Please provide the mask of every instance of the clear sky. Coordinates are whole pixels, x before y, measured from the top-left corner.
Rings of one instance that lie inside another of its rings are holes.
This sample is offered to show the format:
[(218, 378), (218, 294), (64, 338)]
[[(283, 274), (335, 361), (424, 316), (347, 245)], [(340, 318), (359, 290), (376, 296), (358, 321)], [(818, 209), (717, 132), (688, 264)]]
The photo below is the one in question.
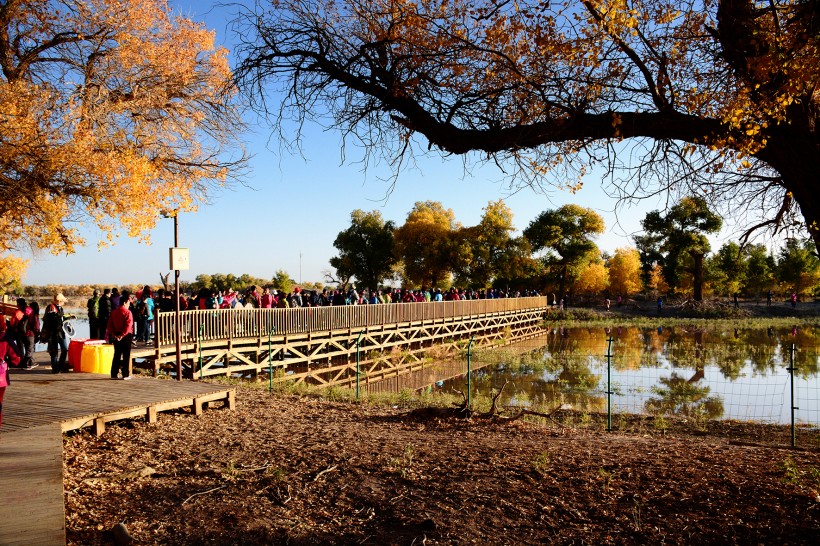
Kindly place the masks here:
[[(600, 249), (610, 251), (631, 244), (629, 236), (640, 229), (640, 221), (647, 211), (664, 207), (660, 202), (645, 202), (638, 208), (621, 210), (617, 217), (611, 212), (615, 204), (601, 189), (599, 177), (590, 175), (581, 191), (575, 194), (556, 190), (548, 197), (526, 189), (509, 196), (500, 171), (491, 166), (464, 173), (461, 157), (446, 159), (435, 153), (417, 159), (415, 166), (403, 172), (389, 196), (391, 171), (384, 166), (363, 171), (362, 165), (355, 162), (356, 149), (346, 149), (347, 163), (342, 164), (340, 132), (307, 125), (302, 156), (282, 152), (269, 126), (257, 125), (245, 137), (245, 147), (253, 154), (248, 175), (241, 184), (212, 196), (212, 202), (195, 213), (180, 215), (180, 246), (190, 248), (190, 270), (181, 272), (181, 280), (192, 282), (199, 273), (248, 274), (268, 280), (281, 268), (298, 282), (325, 281), (323, 271), (330, 269), (328, 260), (337, 253), (332, 243), (338, 233), (350, 225), (350, 214), (354, 209), (379, 210), (384, 218), (401, 225), (416, 201), (435, 200), (454, 210), (456, 218), (464, 226), (477, 224), (487, 203), (502, 197), (514, 213), (514, 223), (519, 232), (542, 211), (570, 203), (592, 208), (604, 217), (608, 231), (597, 240)], [(159, 284), (159, 274), (169, 272), (168, 248), (173, 245), (173, 221), (162, 219), (152, 234), (151, 246), (121, 236), (115, 246), (97, 251), (98, 233), (87, 231), (88, 245), (69, 256), (38, 255), (32, 258), (23, 284)], [(182, 12), (216, 30), (219, 42), (232, 50), (231, 37), (224, 29), (229, 16), (223, 11), (208, 11), (212, 2), (189, 0), (172, 1)]]

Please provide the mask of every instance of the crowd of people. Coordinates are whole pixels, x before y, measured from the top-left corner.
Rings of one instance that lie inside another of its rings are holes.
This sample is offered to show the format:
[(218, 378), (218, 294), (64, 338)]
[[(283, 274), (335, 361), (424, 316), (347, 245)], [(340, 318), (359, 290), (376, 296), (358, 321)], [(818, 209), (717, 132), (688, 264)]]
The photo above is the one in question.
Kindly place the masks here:
[[(451, 301), (504, 298), (540, 295), (534, 291), (509, 291), (495, 288), (477, 290), (452, 288), (443, 291), (439, 288), (415, 290), (398, 288), (357, 290), (354, 286), (343, 289), (302, 290), (299, 286), (288, 292), (266, 287), (254, 286), (241, 292), (232, 290), (222, 291), (200, 290), (188, 296), (182, 295), (179, 299), (180, 310), (201, 309), (262, 308), (287, 308)], [(162, 288), (155, 292), (147, 285), (135, 293), (115, 288), (95, 290), (87, 302), (90, 339), (103, 339), (113, 344), (115, 349), (111, 372), (112, 379), (130, 379), (129, 366), (131, 348), (138, 342), (148, 342), (151, 338), (157, 312), (171, 312), (175, 310), (175, 294)], [(68, 343), (72, 334), (69, 320), (75, 316), (66, 314), (63, 308), (67, 300), (62, 293), (57, 293), (45, 308), (41, 319), (38, 301), (16, 298), (16, 311), (7, 319), (0, 320), (0, 352), (4, 368), (0, 372), (0, 411), (2, 411), (2, 396), (8, 381), (7, 365), (28, 369), (35, 369), (38, 365), (33, 358), (36, 342), (45, 344), (50, 357), (52, 373), (57, 374), (70, 371), (67, 361)]]
[[(450, 288), (449, 290), (431, 289), (414, 290), (397, 288), (387, 289), (366, 289), (358, 291), (352, 286), (346, 289), (301, 290), (298, 286), (289, 292), (263, 287), (254, 286), (242, 292), (230, 290), (224, 291), (200, 290), (189, 298), (180, 298), (180, 309), (227, 309), (239, 306), (247, 308), (291, 308), (354, 305), (431, 302), (508, 298), (540, 295), (535, 291), (508, 291), (500, 289), (483, 289), (479, 290)], [(172, 294), (168, 294), (168, 307), (160, 305), (160, 311), (173, 310)]]
[[(155, 310), (152, 290), (148, 285), (133, 295), (126, 290), (120, 291), (116, 288), (94, 291), (87, 304), (90, 339), (103, 339), (113, 344), (115, 349), (112, 378), (129, 378), (128, 365), (130, 358), (130, 348), (138, 341), (149, 341)], [(0, 320), (0, 339), (18, 359), (11, 365), (30, 370), (38, 366), (33, 357), (36, 343), (45, 343), (51, 362), (51, 371), (55, 374), (72, 371), (67, 362), (68, 343), (73, 331), (70, 321), (74, 316), (65, 313), (64, 306), (67, 300), (62, 293), (57, 293), (45, 308), (41, 319), (39, 303), (33, 300), (28, 302), (23, 298), (17, 298), (15, 311), (6, 319)]]

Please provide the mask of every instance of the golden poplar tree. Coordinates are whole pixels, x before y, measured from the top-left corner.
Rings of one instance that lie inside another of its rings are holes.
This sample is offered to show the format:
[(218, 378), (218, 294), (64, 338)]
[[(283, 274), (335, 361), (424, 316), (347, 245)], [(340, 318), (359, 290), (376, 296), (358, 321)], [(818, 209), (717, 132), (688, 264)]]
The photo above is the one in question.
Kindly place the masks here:
[(214, 46), (214, 33), (195, 22), (174, 15), (165, 0), (7, 0), (0, 5), (0, 230), (0, 254), (32, 248), (67, 253), (85, 242), (79, 230), (84, 223), (100, 229), (105, 243), (121, 233), (143, 237), (156, 223), (161, 210), (191, 210), (206, 199), (209, 191), (220, 185), (244, 162), (244, 154), (233, 147), (240, 120), (231, 104), (230, 73), (226, 50)]
[(612, 257), (608, 260), (609, 279), (610, 283), (609, 287), (610, 291), (613, 295), (620, 295), (627, 297), (640, 292), (642, 287), (641, 276), (641, 265), (639, 252), (634, 248), (622, 248), (617, 249)]
[(405, 223), (394, 231), (394, 252), (403, 265), (402, 277), (405, 285), (430, 288), (446, 288), (449, 284), (453, 259), (453, 235), (460, 226), (456, 221), (453, 209), (446, 209), (439, 201), (416, 202), (412, 210), (408, 213)]

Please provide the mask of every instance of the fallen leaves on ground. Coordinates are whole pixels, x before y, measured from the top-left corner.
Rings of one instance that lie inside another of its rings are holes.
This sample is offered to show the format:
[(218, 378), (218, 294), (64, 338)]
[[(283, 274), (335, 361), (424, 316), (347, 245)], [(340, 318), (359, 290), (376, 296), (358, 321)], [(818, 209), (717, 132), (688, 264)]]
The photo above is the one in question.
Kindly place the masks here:
[(66, 436), (64, 450), (68, 544), (111, 544), (110, 528), (122, 521), (138, 544), (538, 544), (670, 544), (717, 543), (816, 544), (820, 536), (820, 453), (811, 450), (795, 451), (751, 445), (734, 445), (718, 434), (692, 435), (640, 433), (610, 433), (519, 421), (502, 423), (486, 419), (416, 419), (403, 409), (276, 394), (240, 386), (235, 411), (211, 409), (198, 418), (183, 412), (160, 415), (156, 424), (133, 421), (109, 425), (101, 438), (84, 432)]

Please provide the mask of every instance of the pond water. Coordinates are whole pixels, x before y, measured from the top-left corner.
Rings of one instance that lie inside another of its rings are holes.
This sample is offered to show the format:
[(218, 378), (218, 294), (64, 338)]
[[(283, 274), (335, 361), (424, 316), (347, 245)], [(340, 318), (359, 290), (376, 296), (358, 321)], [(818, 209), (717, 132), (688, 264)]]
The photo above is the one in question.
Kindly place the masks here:
[[(502, 348), (489, 351), (476, 351), (472, 359), (472, 385), (474, 393), (490, 395), (506, 384), (499, 403), (515, 405), (538, 405), (543, 408), (553, 408), (564, 403), (585, 411), (606, 412), (608, 392), (612, 393), (612, 413), (669, 414), (716, 419), (734, 419), (781, 423), (791, 422), (792, 382), (788, 369), (793, 345), (795, 371), (793, 385), (796, 422), (820, 426), (820, 354), (817, 327), (712, 330), (699, 328), (671, 327), (651, 328), (619, 327), (615, 328), (556, 328), (536, 341), (517, 347), (523, 356), (516, 356)], [(427, 388), (445, 391), (459, 390), (466, 392), (466, 376), (462, 371), (458, 376), (441, 380)]]

